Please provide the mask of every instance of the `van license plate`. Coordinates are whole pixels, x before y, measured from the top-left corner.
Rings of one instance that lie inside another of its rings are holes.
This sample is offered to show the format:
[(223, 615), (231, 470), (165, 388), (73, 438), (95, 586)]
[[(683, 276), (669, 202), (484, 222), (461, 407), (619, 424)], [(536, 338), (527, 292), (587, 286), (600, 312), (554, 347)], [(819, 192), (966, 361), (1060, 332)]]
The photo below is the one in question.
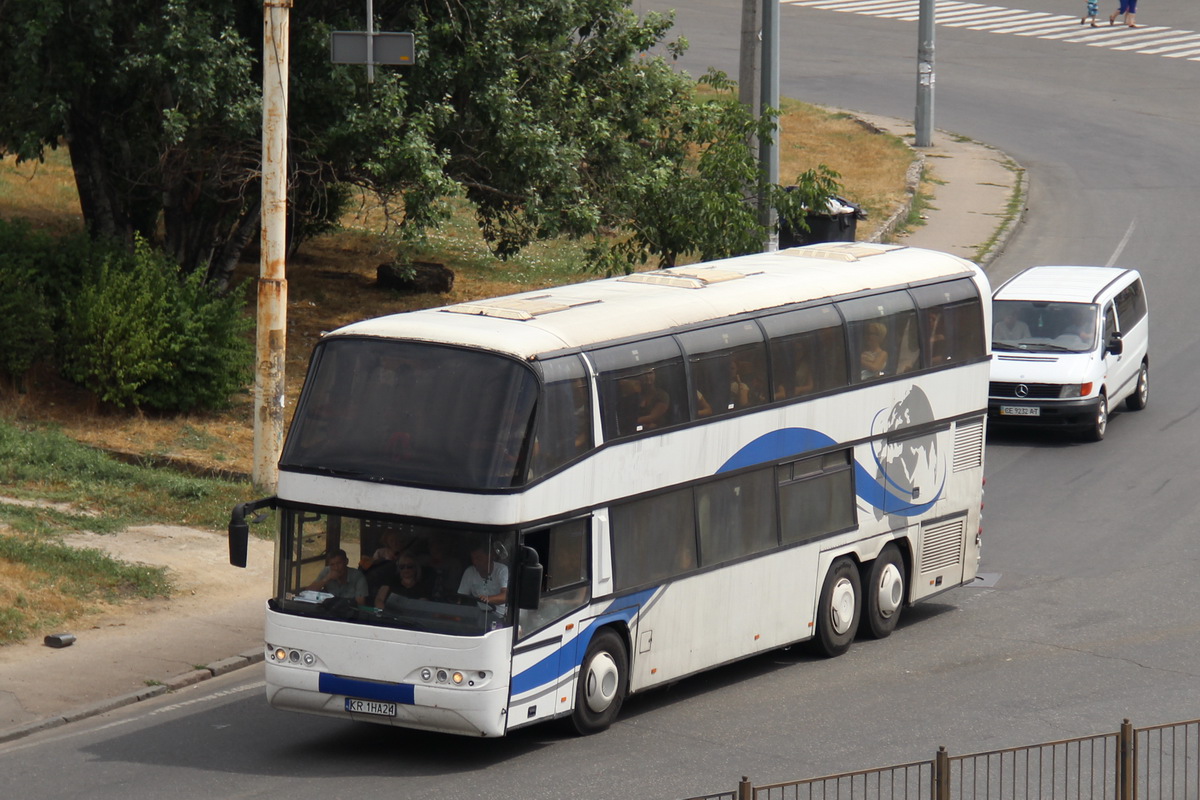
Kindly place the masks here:
[(1033, 417), (1040, 416), (1040, 408), (1035, 406), (1000, 406), (1000, 414), (1007, 416), (1029, 416)]
[(396, 716), (398, 706), (394, 703), (349, 698), (345, 698), (345, 709), (347, 712), (368, 714), (383, 716)]

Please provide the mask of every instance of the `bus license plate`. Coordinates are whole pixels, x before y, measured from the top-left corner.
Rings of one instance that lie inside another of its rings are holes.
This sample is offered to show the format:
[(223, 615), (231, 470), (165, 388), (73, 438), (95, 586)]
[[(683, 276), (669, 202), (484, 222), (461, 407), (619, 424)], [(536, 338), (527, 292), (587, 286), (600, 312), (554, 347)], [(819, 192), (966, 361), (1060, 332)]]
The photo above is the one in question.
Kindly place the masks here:
[(1000, 411), (1001, 415), (1012, 416), (1040, 416), (1040, 408), (1035, 406), (1001, 406)]
[(359, 699), (345, 698), (345, 709), (347, 712), (367, 714), (383, 716), (396, 716), (397, 711), (397, 707), (396, 703), (383, 702)]

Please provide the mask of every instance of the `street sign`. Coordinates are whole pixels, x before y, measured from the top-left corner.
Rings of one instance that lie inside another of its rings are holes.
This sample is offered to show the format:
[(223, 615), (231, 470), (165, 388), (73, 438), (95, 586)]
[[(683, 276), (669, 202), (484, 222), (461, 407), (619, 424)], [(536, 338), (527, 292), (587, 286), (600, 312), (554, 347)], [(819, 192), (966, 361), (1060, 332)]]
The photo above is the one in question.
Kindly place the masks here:
[[(415, 61), (414, 35), (410, 32), (387, 32), (369, 33), (361, 31), (333, 31), (331, 42), (331, 59), (333, 63), (380, 65), (412, 65)], [(368, 36), (370, 40), (372, 58), (368, 61)]]

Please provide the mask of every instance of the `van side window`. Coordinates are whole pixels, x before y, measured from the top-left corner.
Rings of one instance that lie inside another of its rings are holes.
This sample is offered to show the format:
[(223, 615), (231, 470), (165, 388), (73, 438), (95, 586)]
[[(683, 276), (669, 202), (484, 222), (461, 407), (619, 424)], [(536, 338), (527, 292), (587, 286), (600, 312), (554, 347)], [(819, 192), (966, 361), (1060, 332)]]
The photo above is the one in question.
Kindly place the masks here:
[(892, 292), (846, 301), (836, 304), (846, 318), (850, 344), (852, 381), (857, 383), (873, 381), (913, 369), (920, 365), (920, 351), (917, 316), (911, 297), (905, 292)]
[(825, 305), (764, 317), (761, 321), (770, 341), (770, 350), (773, 400), (780, 400), (801, 397), (848, 385), (845, 330), (840, 316), (832, 306)]
[(760, 328), (752, 320), (683, 333), (678, 336), (686, 353), (695, 394), (693, 399), (693, 418), (716, 416), (737, 410), (762, 404), (769, 401), (766, 349)]
[(688, 402), (682, 358), (677, 344), (671, 336), (652, 339), (600, 349), (589, 354), (598, 372), (599, 398), (605, 439), (609, 440), (676, 425), (686, 420)]
[(925, 345), (927, 365), (931, 367), (983, 358), (985, 354), (982, 319), (982, 303), (975, 285), (971, 280), (959, 280), (946, 283), (913, 288), (911, 292), (921, 310), (922, 341)]
[(1121, 331), (1127, 331), (1143, 319), (1147, 313), (1147, 306), (1142, 283), (1140, 279), (1135, 281), (1119, 292), (1116, 298), (1116, 305), (1118, 318)]
[(1119, 330), (1117, 322), (1117, 316), (1113, 304), (1109, 303), (1105, 307), (1103, 338), (1102, 342), (1105, 347), (1111, 341), (1114, 334)]

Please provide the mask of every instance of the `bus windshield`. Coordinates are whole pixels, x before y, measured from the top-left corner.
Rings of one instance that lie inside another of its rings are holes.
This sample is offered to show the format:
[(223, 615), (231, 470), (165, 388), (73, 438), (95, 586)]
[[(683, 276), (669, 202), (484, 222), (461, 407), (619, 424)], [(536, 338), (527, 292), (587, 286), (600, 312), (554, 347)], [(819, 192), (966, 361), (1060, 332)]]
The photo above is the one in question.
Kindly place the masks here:
[(283, 514), (283, 556), (279, 585), (271, 604), (273, 609), (297, 615), (448, 634), (476, 635), (510, 625), (509, 580), (515, 534), (474, 532), (440, 526), (285, 508)]
[(536, 374), (516, 360), (485, 352), (434, 344), (346, 337), (327, 340), (319, 345), (280, 462), (281, 469), (300, 469), (353, 478), (465, 489), (510, 487), (523, 477), (531, 438), (530, 428), (539, 386)]

